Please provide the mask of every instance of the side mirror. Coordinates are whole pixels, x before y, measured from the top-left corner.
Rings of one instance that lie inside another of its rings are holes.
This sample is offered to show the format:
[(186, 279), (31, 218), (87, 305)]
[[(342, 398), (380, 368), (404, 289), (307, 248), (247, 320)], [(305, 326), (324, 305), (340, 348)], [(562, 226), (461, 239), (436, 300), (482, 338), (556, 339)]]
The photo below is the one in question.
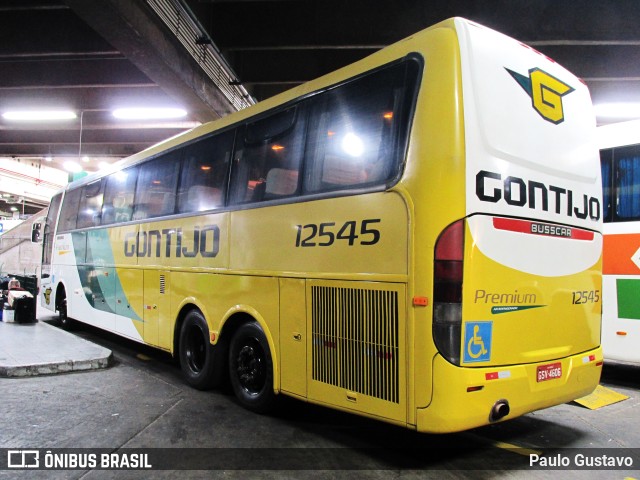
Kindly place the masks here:
[(41, 235), (42, 223), (38, 222), (37, 222), (32, 225), (31, 239), (32, 243), (40, 243), (41, 239)]
[(31, 239), (32, 243), (40, 243), (42, 240), (42, 233), (46, 220), (46, 216), (37, 217), (32, 225)]

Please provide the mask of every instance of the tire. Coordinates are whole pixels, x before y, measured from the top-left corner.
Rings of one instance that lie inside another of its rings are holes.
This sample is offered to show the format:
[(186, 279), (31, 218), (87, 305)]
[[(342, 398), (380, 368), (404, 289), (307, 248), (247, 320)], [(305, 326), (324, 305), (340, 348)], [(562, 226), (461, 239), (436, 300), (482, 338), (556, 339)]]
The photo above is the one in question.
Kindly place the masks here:
[(58, 322), (61, 327), (65, 330), (72, 330), (74, 326), (74, 321), (68, 317), (67, 312), (67, 302), (66, 293), (64, 289), (59, 292), (60, 297), (57, 302), (57, 309), (59, 313), (58, 318)]
[(216, 386), (220, 377), (219, 373), (222, 369), (217, 365), (215, 352), (209, 341), (209, 331), (208, 326), (202, 314), (197, 310), (192, 310), (186, 315), (180, 331), (179, 346), (179, 359), (182, 372), (187, 383), (198, 390), (206, 390)]
[(229, 349), (229, 372), (230, 382), (236, 397), (241, 405), (249, 410), (259, 413), (265, 413), (273, 409), (276, 396), (273, 389), (273, 365), (269, 347), (266, 337), (261, 327), (255, 321), (241, 325), (232, 338)]

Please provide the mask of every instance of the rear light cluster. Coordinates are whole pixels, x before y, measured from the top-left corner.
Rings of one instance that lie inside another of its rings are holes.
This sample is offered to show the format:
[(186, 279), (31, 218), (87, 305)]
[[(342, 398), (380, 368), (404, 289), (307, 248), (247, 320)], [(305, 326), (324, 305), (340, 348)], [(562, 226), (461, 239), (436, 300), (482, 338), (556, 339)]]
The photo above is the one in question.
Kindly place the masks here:
[(460, 355), (462, 312), (462, 290), (464, 247), (464, 220), (459, 220), (446, 228), (441, 234), (436, 243), (434, 260), (433, 327), (433, 335), (436, 346), (441, 354), (450, 362), (456, 365), (460, 365)]

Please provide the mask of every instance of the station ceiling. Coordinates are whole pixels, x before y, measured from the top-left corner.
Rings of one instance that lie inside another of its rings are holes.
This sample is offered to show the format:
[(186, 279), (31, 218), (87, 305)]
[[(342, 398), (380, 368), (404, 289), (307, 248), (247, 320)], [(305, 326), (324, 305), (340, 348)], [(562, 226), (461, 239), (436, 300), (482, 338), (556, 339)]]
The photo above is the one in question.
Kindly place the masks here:
[[(595, 104), (611, 102), (640, 102), (640, 1), (631, 0), (367, 0), (0, 0), (0, 112), (32, 108), (67, 108), (77, 112), (77, 118), (65, 122), (29, 124), (17, 123), (0, 118), (0, 156), (39, 158), (56, 162), (86, 156), (90, 163), (109, 162), (131, 154), (199, 123), (220, 117), (256, 100), (261, 100), (350, 63), (426, 27), (452, 16), (463, 16), (521, 40), (548, 55), (587, 81)], [(143, 106), (183, 107), (189, 115), (175, 120), (117, 120), (111, 114), (116, 107)], [(211, 57), (223, 66), (212, 68), (208, 65)], [(623, 120), (599, 118), (599, 123)]]

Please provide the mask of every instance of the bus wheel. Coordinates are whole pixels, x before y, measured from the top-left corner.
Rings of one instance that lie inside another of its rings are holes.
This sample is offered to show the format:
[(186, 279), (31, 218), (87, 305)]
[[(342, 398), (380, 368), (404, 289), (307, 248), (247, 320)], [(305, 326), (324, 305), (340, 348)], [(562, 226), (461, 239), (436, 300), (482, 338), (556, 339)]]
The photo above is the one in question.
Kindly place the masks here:
[(179, 343), (179, 356), (181, 368), (187, 382), (196, 389), (205, 390), (214, 386), (217, 372), (215, 366), (213, 350), (209, 341), (209, 331), (208, 326), (202, 314), (196, 310), (192, 310), (187, 314), (181, 327)]
[(67, 301), (65, 293), (63, 289), (60, 293), (61, 297), (58, 301), (57, 307), (59, 314), (58, 318), (58, 322), (61, 327), (66, 330), (71, 330), (73, 327), (73, 320), (67, 316)]
[(241, 325), (233, 336), (229, 349), (229, 371), (232, 388), (240, 404), (246, 408), (255, 412), (264, 413), (272, 409), (275, 402), (275, 394), (273, 388), (273, 364), (267, 340), (263, 331), (257, 323), (252, 322)]

